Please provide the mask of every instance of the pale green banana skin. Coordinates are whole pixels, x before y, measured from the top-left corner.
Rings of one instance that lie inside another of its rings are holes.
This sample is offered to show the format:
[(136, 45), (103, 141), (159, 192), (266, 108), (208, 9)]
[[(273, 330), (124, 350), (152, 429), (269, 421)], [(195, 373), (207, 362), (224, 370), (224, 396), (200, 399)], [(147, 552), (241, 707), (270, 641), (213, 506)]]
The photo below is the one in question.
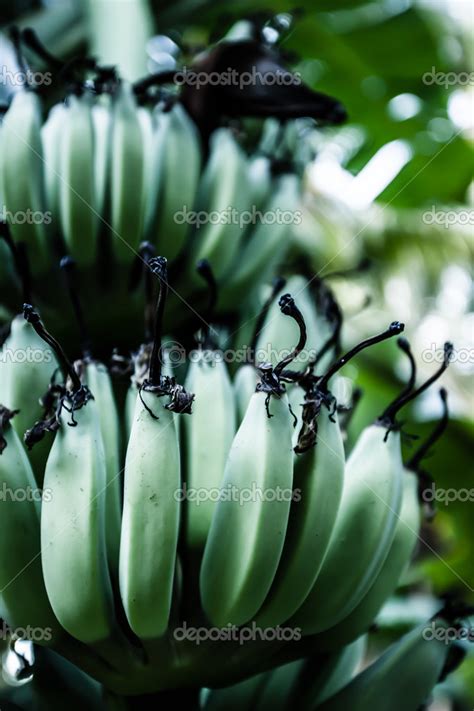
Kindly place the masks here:
[(270, 160), (263, 156), (258, 156), (249, 159), (248, 168), (248, 179), (253, 200), (253, 203), (259, 210), (264, 206), (270, 194), (272, 186), (271, 167)]
[[(410, 632), (388, 648), (380, 658), (357, 676), (346, 686), (335, 695), (316, 708), (321, 711), (348, 711), (365, 711), (370, 708), (378, 711), (399, 711), (401, 702), (405, 711), (416, 711), (427, 698), (437, 682), (447, 657), (449, 644), (436, 639), (426, 641), (423, 637), (423, 631), (428, 625), (423, 624)], [(444, 626), (444, 622), (439, 622), (440, 626)]]
[(85, 95), (81, 97), (70, 96), (66, 114), (64, 115), (61, 136), (61, 157), (59, 182), (61, 227), (67, 249), (80, 266), (88, 266), (94, 262), (97, 250), (97, 233), (99, 225), (99, 216), (96, 203), (95, 164), (94, 153), (95, 149), (94, 132), (92, 117), (92, 99)]
[[(45, 214), (45, 201), (43, 171), (43, 156), (41, 136), (41, 114), (40, 101), (37, 95), (31, 91), (21, 90), (16, 93), (3, 121), (2, 130), (2, 155), (1, 160), (3, 195), (5, 209), (14, 215), (28, 210)], [(28, 246), (30, 259), (34, 260), (36, 264), (44, 264), (48, 255), (46, 218), (42, 221), (32, 224), (22, 220), (9, 220), (12, 235), (15, 241), (24, 241)]]
[[(212, 352), (204, 352), (201, 358), (191, 362), (185, 384), (185, 389), (195, 394), (192, 416), (183, 419), (183, 432), (186, 443), (186, 486), (190, 489), (217, 490), (222, 481), (226, 461), (236, 429), (236, 411), (233, 388), (224, 361), (215, 358)], [(202, 551), (206, 541), (215, 507), (215, 501), (209, 499), (198, 503), (188, 499), (185, 504), (186, 518), (186, 537), (187, 545), (191, 550)]]
[(301, 606), (314, 585), (324, 560), (335, 523), (343, 491), (345, 460), (342, 436), (335, 414), (332, 422), (330, 411), (323, 405), (318, 417), (318, 431), (316, 444), (306, 456), (297, 456), (293, 484), (295, 493), (301, 498), (293, 501), (282, 555), (276, 575), (266, 601), (256, 618), (257, 624), (262, 628), (274, 627), (288, 620)]
[(375, 423), (363, 431), (347, 461), (342, 499), (324, 563), (312, 589), (302, 606), (290, 620), (290, 624), (303, 630), (303, 634), (314, 634), (330, 628), (349, 615), (361, 601), (375, 580), (389, 552), (394, 536), (401, 504), (403, 475), (399, 432), (392, 432), (385, 442), (386, 430)]
[(105, 526), (106, 546), (108, 563), (111, 574), (116, 578), (118, 573), (121, 527), (122, 495), (122, 476), (120, 423), (111, 378), (105, 366), (97, 362), (92, 361), (87, 364), (86, 371), (86, 379), (89, 389), (93, 392), (99, 415), (99, 423), (104, 449), (106, 470), (105, 493)]
[(128, 442), (132, 428), (134, 418), (136, 401), (137, 395), (137, 388), (133, 384), (129, 386), (127, 392), (125, 402), (124, 417), (125, 415), (125, 434)]
[(255, 392), (259, 377), (256, 368), (252, 365), (244, 364), (237, 371), (234, 380), (234, 388), (238, 419), (239, 423), (243, 420), (250, 401), (252, 396)]
[[(211, 141), (210, 156), (203, 172), (197, 203), (197, 210), (220, 213), (231, 207), (236, 209), (239, 215), (251, 206), (251, 198), (247, 178), (247, 164), (244, 154), (228, 129), (221, 128), (214, 132)], [(219, 279), (223, 276), (238, 252), (243, 232), (238, 220), (226, 225), (223, 219), (215, 224), (209, 222), (194, 231), (191, 237), (192, 248), (194, 253), (193, 264), (200, 259), (208, 259), (215, 276)]]
[(220, 500), (216, 505), (204, 553), (200, 579), (201, 598), (204, 610), (213, 624), (220, 627), (228, 624), (241, 625), (252, 619), (265, 600), (276, 572), (282, 551), (288, 522), (293, 475), (293, 458), (291, 444), (291, 418), (285, 393), (281, 398), (272, 397), (269, 404), (272, 417), (268, 419), (265, 407), (266, 393), (254, 393), (243, 421), (234, 438), (227, 461), (222, 485), (225, 490), (230, 484), (239, 490), (256, 487), (266, 495), (278, 487), (285, 491), (285, 496), (266, 502), (257, 494), (253, 500), (240, 504), (240, 499)]
[[(281, 261), (291, 242), (291, 236), (292, 226), (281, 222), (274, 224), (263, 224), (259, 222), (252, 229), (245, 244), (239, 254), (237, 261), (229, 265), (229, 269), (225, 275), (226, 290), (222, 297), (221, 302), (222, 307), (232, 307), (237, 302), (243, 300), (251, 294), (255, 286), (270, 276)], [(293, 212), (298, 209), (300, 197), (300, 182), (296, 175), (285, 175), (280, 177), (276, 183), (272, 196), (264, 207), (265, 211), (272, 212), (278, 209)], [(289, 344), (285, 343), (286, 349)]]
[[(57, 365), (56, 357), (52, 351), (24, 319), (22, 315), (18, 315), (12, 321), (10, 334), (5, 342), (1, 353), (0, 370), (0, 402), (10, 409), (18, 409), (19, 413), (12, 419), (12, 425), (22, 439), (27, 429), (33, 425), (42, 415), (43, 409), (39, 402), (41, 397), (45, 395)], [(45, 461), (39, 453), (45, 457), (50, 445), (49, 440), (38, 444), (32, 451), (30, 457), (38, 466)], [(29, 361), (22, 362), (16, 355), (31, 353)], [(36, 476), (41, 478), (42, 472), (35, 471)]]
[(111, 174), (110, 178), (111, 194), (111, 218), (113, 249), (119, 261), (130, 263), (133, 259), (141, 241), (144, 227), (143, 192), (145, 188), (144, 181), (145, 174), (144, 141), (142, 127), (137, 113), (136, 104), (130, 84), (122, 84), (113, 109)]
[(185, 207), (189, 210), (193, 210), (198, 187), (201, 167), (201, 151), (196, 127), (183, 108), (177, 103), (174, 108), (162, 117), (165, 135), (162, 145), (162, 168), (163, 172), (159, 197), (158, 216), (155, 239), (151, 240), (157, 245), (159, 253), (165, 255), (170, 260), (174, 259), (180, 252), (190, 231), (190, 225), (186, 222), (181, 223), (176, 218), (178, 213)]
[(101, 96), (92, 107), (92, 118), (94, 137), (94, 167), (96, 191), (96, 207), (97, 211), (101, 216), (108, 208), (108, 195), (111, 154), (111, 143), (112, 109), (110, 96)]
[(317, 642), (321, 649), (335, 649), (348, 643), (369, 629), (383, 605), (395, 591), (401, 576), (412, 556), (416, 545), (421, 521), (420, 508), (418, 500), (418, 484), (416, 476), (409, 471), (405, 471), (402, 505), (394, 539), (387, 557), (378, 575), (370, 589), (359, 604), (348, 617), (344, 619), (335, 626), (319, 635)]
[(71, 413), (63, 412), (61, 416), (61, 426), (56, 435), (46, 464), (44, 488), (51, 492), (50, 500), (43, 500), (41, 520), (41, 535), (43, 571), (48, 596), (56, 616), (66, 630), (75, 638), (85, 643), (95, 643), (109, 638), (113, 630), (114, 615), (111, 584), (107, 566), (105, 538), (105, 493), (106, 471), (104, 449), (100, 431), (98, 410), (94, 400), (90, 400), (86, 405), (73, 413), (78, 424), (74, 427), (67, 425)]
[[(137, 395), (134, 419), (126, 454), (119, 576), (121, 597), (130, 627), (139, 638), (150, 639), (160, 637), (166, 632), (170, 615), (176, 563), (180, 507), (178, 493), (181, 483), (179, 446), (173, 413), (164, 407), (164, 402), (151, 393), (144, 391)], [(159, 419), (154, 419), (144, 407), (141, 398)]]
[[(0, 481), (6, 492), (1, 504), (0, 529), (0, 593), (2, 614), (12, 629), (32, 627), (44, 634), (37, 637), (35, 632), (35, 641), (42, 645), (54, 644), (63, 633), (51, 607), (45, 588), (41, 565), (40, 523), (41, 493), (37, 486), (27, 455), (19, 438), (12, 426), (8, 426), (4, 434), (7, 445), (0, 457)], [(33, 498), (18, 499), (18, 494), (22, 495), (29, 490)]]
[(53, 229), (58, 230), (60, 222), (61, 158), (61, 134), (64, 120), (66, 120), (68, 115), (68, 110), (64, 104), (58, 104), (52, 108), (45, 123), (41, 129), (41, 133), (44, 161), (43, 167), (46, 197), (48, 209), (51, 212), (52, 218)]

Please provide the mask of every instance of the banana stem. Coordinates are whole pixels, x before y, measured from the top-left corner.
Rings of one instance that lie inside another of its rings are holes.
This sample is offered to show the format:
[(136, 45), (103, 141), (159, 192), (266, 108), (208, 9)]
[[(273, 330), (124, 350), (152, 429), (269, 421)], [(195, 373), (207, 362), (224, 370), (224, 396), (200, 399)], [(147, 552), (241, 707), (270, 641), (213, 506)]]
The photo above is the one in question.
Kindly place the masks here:
[(447, 341), (444, 345), (444, 354), (443, 361), (439, 369), (417, 389), (410, 392), (406, 392), (406, 389), (389, 405), (379, 419), (381, 421), (394, 422), (396, 416), (403, 407), (416, 398), (441, 376), (447, 368), (451, 359), (453, 351), (453, 344)]
[(167, 280), (168, 276), (167, 269), (167, 260), (163, 257), (156, 257), (148, 261), (148, 266), (152, 273), (158, 277), (159, 281), (159, 292), (157, 302), (154, 327), (154, 335), (153, 348), (150, 363), (150, 375), (149, 380), (151, 385), (156, 386), (160, 386), (161, 378), (163, 353), (162, 344), (162, 337), (163, 319), (168, 290), (168, 285)]
[(66, 355), (63, 349), (59, 343), (45, 328), (38, 313), (30, 303), (23, 304), (23, 311), (25, 320), (32, 325), (37, 334), (53, 349), (59, 364), (65, 380), (69, 377), (72, 383), (72, 389), (73, 393), (80, 391), (82, 387), (80, 379)]
[(425, 441), (425, 442), (421, 444), (407, 464), (407, 468), (413, 471), (417, 471), (421, 462), (427, 455), (432, 446), (438, 441), (444, 432), (449, 422), (449, 413), (447, 401), (447, 389), (441, 388), (439, 392), (443, 408), (443, 412), (441, 417), (437, 424)]
[(380, 334), (370, 338), (360, 343), (348, 352), (333, 364), (317, 384), (319, 390), (324, 392), (327, 391), (327, 386), (330, 379), (350, 360), (361, 351), (367, 348), (390, 338), (397, 334), (401, 333), (404, 329), (404, 324), (397, 322), (392, 322), (386, 331)]
[(397, 341), (398, 346), (407, 356), (409, 360), (410, 366), (410, 377), (408, 382), (406, 386), (399, 395), (398, 398), (403, 397), (412, 391), (415, 385), (416, 379), (416, 363), (408, 341), (405, 337), (400, 337)]
[(302, 314), (290, 294), (285, 294), (280, 298), (279, 303), (280, 309), (283, 314), (292, 317), (297, 323), (300, 330), (300, 335), (298, 343), (292, 352), (278, 363), (274, 369), (275, 376), (279, 377), (285, 367), (289, 365), (299, 354), (303, 349), (307, 340), (307, 336), (306, 325)]

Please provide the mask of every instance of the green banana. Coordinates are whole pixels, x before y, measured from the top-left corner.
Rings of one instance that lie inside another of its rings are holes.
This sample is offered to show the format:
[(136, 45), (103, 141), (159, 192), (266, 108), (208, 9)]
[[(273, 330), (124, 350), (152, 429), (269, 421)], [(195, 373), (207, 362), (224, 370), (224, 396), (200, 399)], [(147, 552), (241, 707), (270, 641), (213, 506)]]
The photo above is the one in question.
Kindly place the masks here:
[[(423, 704), (438, 681), (446, 661), (449, 649), (449, 644), (446, 639), (426, 639), (427, 624), (425, 623), (412, 630), (391, 646), (371, 665), (358, 675), (347, 685), (336, 694), (317, 707), (318, 711), (336, 711), (340, 710), (363, 711), (372, 708), (378, 711), (399, 711), (401, 698), (406, 711), (416, 711)], [(443, 631), (447, 623), (438, 618), (435, 622), (436, 630)]]
[(109, 568), (114, 577), (117, 577), (120, 545), (122, 500), (122, 480), (120, 423), (111, 379), (106, 367), (102, 364), (91, 359), (85, 362), (85, 381), (93, 394), (98, 410), (100, 430), (104, 447), (106, 471), (105, 486), (105, 531), (107, 556)]
[(394, 593), (403, 572), (410, 560), (416, 545), (420, 524), (420, 508), (418, 498), (418, 481), (415, 475), (405, 470), (404, 476), (402, 505), (393, 541), (386, 559), (380, 571), (369, 590), (352, 612), (333, 627), (318, 635), (318, 645), (322, 649), (336, 649), (350, 642), (368, 630), (385, 602)]
[(309, 658), (302, 673), (299, 685), (296, 690), (298, 711), (305, 711), (313, 708), (335, 694), (343, 687), (350, 682), (363, 660), (367, 644), (367, 636), (362, 636), (348, 645), (330, 654), (322, 661), (316, 656), (315, 663)]
[[(271, 275), (284, 256), (290, 245), (291, 226), (282, 219), (274, 223), (259, 222), (250, 232), (237, 259), (228, 264), (229, 268), (225, 274), (226, 290), (222, 300), (222, 306), (231, 307), (237, 302), (245, 300), (254, 289), (255, 285), (260, 283)], [(272, 197), (265, 206), (265, 213), (273, 214), (283, 210), (292, 220), (298, 220), (298, 210), (300, 195), (300, 181), (296, 175), (287, 174), (279, 177), (276, 182)], [(226, 239), (224, 245), (228, 244)]]
[(238, 420), (239, 424), (243, 419), (251, 398), (256, 388), (259, 378), (257, 369), (254, 365), (244, 364), (237, 371), (234, 380), (234, 395), (236, 403)]
[[(211, 495), (213, 490), (218, 490), (221, 484), (226, 461), (236, 429), (236, 409), (233, 390), (225, 362), (212, 350), (194, 351), (197, 357), (191, 362), (185, 382), (185, 389), (195, 394), (193, 416), (183, 421), (186, 458), (186, 488), (193, 491), (193, 496), (188, 499), (185, 506), (186, 518), (185, 526), (187, 546), (191, 549), (199, 551), (203, 549), (207, 538), (216, 502)], [(198, 498), (194, 496), (195, 491)]]
[(120, 262), (130, 263), (142, 239), (144, 224), (145, 159), (144, 154), (144, 136), (132, 88), (128, 83), (122, 82), (114, 99), (111, 146), (111, 174), (110, 179), (111, 201), (111, 221), (114, 252)]
[(261, 156), (257, 156), (249, 159), (248, 164), (248, 178), (250, 190), (250, 194), (252, 195), (253, 203), (257, 209), (262, 209), (267, 201), (271, 191), (272, 186), (271, 167), (271, 162), (267, 157)]
[(293, 695), (304, 666), (304, 660), (299, 660), (283, 665), (273, 670), (267, 674), (263, 687), (254, 703), (256, 711), (283, 711), (290, 708)]
[(41, 105), (37, 94), (25, 89), (16, 92), (3, 120), (2, 131), (2, 155), (1, 164), (5, 218), (10, 225), (12, 234), (16, 242), (21, 241), (28, 245), (29, 252), (36, 267), (44, 265), (48, 256), (48, 236), (46, 227), (51, 218), (50, 214), (46, 212), (45, 205), (43, 170), (43, 155), (41, 137)]
[[(251, 399), (243, 420), (235, 436), (228, 456), (221, 488), (223, 493), (216, 505), (205, 547), (200, 576), (200, 589), (203, 608), (212, 623), (221, 626), (228, 624), (241, 625), (252, 619), (265, 600), (277, 570), (283, 547), (289, 514), (293, 480), (293, 461), (291, 443), (291, 417), (288, 406), (288, 400), (278, 377), (284, 367), (295, 358), (303, 347), (306, 339), (302, 317), (290, 296), (286, 294), (279, 302), (283, 311), (300, 322), (300, 340), (293, 352), (273, 369), (269, 366), (262, 369), (262, 380)], [(253, 487), (256, 499), (243, 501), (241, 490), (252, 491)], [(238, 499), (226, 495), (225, 491), (239, 494)]]
[(306, 455), (297, 457), (293, 483), (295, 497), (292, 503), (285, 543), (278, 569), (266, 600), (256, 619), (261, 628), (274, 627), (288, 620), (300, 607), (310, 592), (323, 564), (337, 516), (343, 489), (345, 460), (343, 442), (336, 415), (332, 416), (329, 407), (323, 406), (319, 412), (316, 444)]
[(25, 450), (10, 421), (15, 413), (0, 405), (0, 479), (3, 489), (0, 522), (0, 593), (2, 612), (14, 635), (20, 634), (19, 628), (23, 629), (27, 638), (41, 645), (55, 644), (63, 633), (50, 605), (46, 591), (41, 566), (40, 517), (42, 494), (46, 500), (51, 495), (48, 490), (41, 492), (38, 488)]
[(99, 216), (96, 200), (95, 165), (95, 147), (91, 96), (86, 93), (81, 96), (71, 95), (68, 100), (67, 109), (62, 117), (59, 198), (62, 233), (68, 250), (81, 266), (88, 266), (94, 262), (97, 252), (97, 235), (99, 224)]
[(62, 149), (61, 144), (61, 137), (63, 122), (68, 118), (68, 110), (64, 104), (56, 104), (50, 111), (48, 117), (41, 130), (41, 134), (44, 162), (43, 167), (46, 199), (46, 203), (51, 214), (52, 225), (54, 230), (58, 231), (60, 222), (61, 160)]
[(179, 214), (186, 210), (193, 210), (199, 182), (201, 163), (201, 152), (197, 130), (191, 119), (181, 105), (176, 104), (173, 109), (161, 117), (160, 133), (164, 132), (159, 137), (161, 151), (159, 156), (160, 166), (156, 168), (161, 174), (159, 185), (157, 216), (153, 230), (154, 235), (149, 238), (170, 261), (181, 252), (190, 231), (190, 226), (186, 219), (181, 219)]
[(96, 210), (99, 215), (103, 215), (108, 207), (108, 195), (111, 154), (111, 142), (110, 135), (112, 124), (112, 109), (110, 96), (106, 95), (101, 95), (92, 107), (92, 121), (94, 137), (94, 169), (96, 192)]
[[(210, 263), (217, 280), (221, 279), (238, 253), (243, 231), (240, 221), (242, 212), (249, 209), (252, 198), (247, 180), (247, 167), (246, 158), (229, 129), (220, 128), (213, 133), (211, 139), (210, 155), (202, 176), (197, 202), (198, 218), (201, 213), (206, 216), (206, 222), (195, 230), (191, 238), (193, 263), (205, 259)], [(229, 210), (235, 210), (236, 220), (231, 213), (228, 218)]]
[(54, 352), (31, 328), (25, 321), (22, 315), (18, 315), (12, 320), (10, 333), (3, 346), (0, 356), (0, 401), (10, 409), (18, 409), (19, 413), (12, 424), (14, 428), (20, 436), (40, 418), (43, 410), (40, 400), (46, 392), (54, 372), (57, 367), (57, 362)]
[(264, 685), (268, 678), (268, 673), (262, 673), (251, 677), (237, 684), (220, 689), (208, 689), (203, 701), (202, 706), (206, 711), (228, 711), (232, 709), (250, 709), (254, 708)]
[(24, 316), (38, 334), (55, 352), (66, 380), (63, 386), (55, 386), (48, 392), (49, 416), (37, 424), (26, 434), (28, 443), (39, 441), (48, 430), (57, 432), (45, 466), (44, 487), (51, 495), (43, 501), (41, 513), (41, 540), (43, 575), (50, 603), (59, 622), (73, 637), (85, 643), (99, 642), (110, 638), (114, 629), (114, 613), (112, 591), (106, 560), (105, 535), (105, 495), (106, 467), (97, 406), (87, 387), (83, 385), (77, 372), (68, 361), (60, 345), (45, 329), (37, 313), (29, 304), (24, 304)]
[[(166, 632), (170, 615), (176, 566), (180, 511), (179, 492), (181, 483), (180, 452), (174, 412), (190, 412), (192, 398), (170, 378), (162, 375), (161, 325), (167, 290), (166, 260), (160, 257), (150, 260), (149, 265), (160, 281), (160, 289), (156, 312), (155, 339), (150, 359), (149, 375), (138, 391), (131, 431), (126, 454), (124, 477), (124, 500), (120, 549), (119, 582), (122, 601), (130, 627), (139, 638), (148, 639), (160, 637)], [(170, 396), (171, 402), (163, 404), (163, 396)]]
[(290, 621), (293, 626), (302, 628), (304, 634), (313, 634), (328, 629), (348, 615), (364, 597), (380, 570), (392, 543), (401, 502), (402, 480), (402, 465), (399, 432), (393, 432), (385, 442), (385, 430), (381, 425), (374, 424), (363, 431), (347, 461), (345, 475), (345, 482), (340, 506), (325, 560), (313, 587), (303, 604)]

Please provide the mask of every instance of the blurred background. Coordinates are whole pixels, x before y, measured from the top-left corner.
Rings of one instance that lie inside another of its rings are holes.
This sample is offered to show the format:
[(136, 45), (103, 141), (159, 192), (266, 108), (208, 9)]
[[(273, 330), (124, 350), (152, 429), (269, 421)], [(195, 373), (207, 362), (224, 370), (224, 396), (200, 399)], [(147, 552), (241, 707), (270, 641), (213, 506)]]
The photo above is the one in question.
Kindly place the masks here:
[[(311, 87), (339, 98), (346, 107), (350, 118), (344, 126), (320, 131), (309, 121), (297, 121), (296, 130), (305, 136), (310, 161), (305, 172), (304, 218), (294, 233), (290, 263), (305, 262), (319, 276), (340, 272), (327, 278), (345, 311), (344, 342), (352, 344), (395, 319), (403, 321), (419, 366), (419, 379), (428, 377), (441, 362), (442, 345), (447, 339), (454, 343), (454, 357), (442, 383), (448, 388), (451, 418), (448, 430), (427, 465), (439, 490), (455, 490), (454, 501), (439, 503), (435, 521), (425, 525), (416, 560), (397, 599), (384, 608), (374, 643), (378, 647), (395, 632), (433, 613), (439, 604), (433, 596), (450, 592), (472, 602), (474, 587), (474, 470), (472, 452), (474, 393), (474, 320), (471, 272), (474, 223), (472, 167), (474, 128), (474, 4), (469, 0), (338, 0), (265, 1), (166, 0), (18, 0), (0, 5), (0, 25), (6, 30), (11, 23), (34, 27), (49, 51), (65, 58), (90, 51), (104, 63), (118, 64), (123, 75), (132, 80), (148, 73), (185, 66), (187, 48), (203, 48), (238, 22), (253, 18), (266, 24), (267, 41), (278, 43), (289, 63)], [(362, 387), (364, 394), (351, 424), (350, 438), (354, 438), (396, 391), (406, 374), (403, 359), (393, 374), (393, 350), (374, 349), (343, 373)], [(474, 644), (464, 643), (471, 660), (438, 689), (430, 710), (471, 709), (474, 698)], [(436, 389), (421, 398), (407, 416), (409, 433), (424, 436), (442, 412)], [(16, 61), (6, 34), (0, 34), (2, 64)], [(7, 104), (14, 87), (0, 80), (0, 105)], [(367, 257), (370, 267), (344, 275)]]

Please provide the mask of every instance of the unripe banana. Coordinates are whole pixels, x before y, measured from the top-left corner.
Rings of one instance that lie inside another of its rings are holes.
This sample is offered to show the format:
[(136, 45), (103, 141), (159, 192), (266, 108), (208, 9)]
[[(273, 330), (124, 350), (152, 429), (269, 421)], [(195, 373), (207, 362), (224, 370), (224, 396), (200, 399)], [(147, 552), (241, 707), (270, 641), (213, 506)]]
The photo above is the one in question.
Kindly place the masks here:
[[(42, 645), (54, 644), (63, 632), (52, 610), (45, 588), (41, 566), (40, 523), (41, 493), (37, 486), (27, 455), (19, 438), (10, 423), (10, 419), (14, 413), (0, 405), (0, 479), (3, 489), (0, 522), (0, 593), (2, 612), (14, 635), (16, 629), (34, 628), (34, 641)], [(47, 489), (44, 496), (49, 496)]]
[(179, 512), (180, 464), (179, 447), (173, 413), (162, 404), (155, 394), (143, 390), (137, 396), (133, 423), (127, 448), (124, 477), (124, 501), (121, 536), (119, 577), (121, 597), (130, 627), (137, 636), (146, 639), (160, 637), (166, 632), (170, 613), (175, 571), (179, 524)]
[(255, 707), (256, 711), (284, 711), (291, 708), (298, 682), (300, 676), (304, 667), (304, 660), (297, 660), (277, 668), (268, 673), (267, 678), (264, 683), (263, 688), (255, 702)]
[[(174, 413), (190, 413), (193, 399), (173, 378), (162, 375), (163, 356), (162, 335), (162, 322), (168, 287), (166, 259), (159, 257), (149, 260), (148, 264), (153, 274), (159, 277), (160, 285), (154, 328), (154, 339), (149, 359), (145, 360), (146, 376), (137, 393), (134, 417), (126, 454), (124, 485), (124, 500), (120, 549), (119, 582), (122, 602), (130, 627), (137, 636), (146, 639), (159, 638), (166, 632), (170, 617), (176, 568), (180, 512), (179, 493), (181, 481), (179, 441)], [(145, 356), (149, 349), (145, 346), (139, 352)], [(164, 403), (163, 396), (169, 396), (170, 402)]]
[(94, 137), (94, 168), (96, 192), (96, 199), (95, 206), (99, 215), (103, 215), (105, 211), (109, 209), (108, 200), (108, 196), (111, 154), (111, 141), (112, 113), (111, 100), (109, 95), (102, 95), (92, 107), (92, 118)]
[(237, 684), (220, 689), (209, 689), (205, 690), (207, 693), (202, 700), (202, 707), (207, 711), (229, 711), (229, 709), (253, 709), (260, 695), (264, 684), (268, 681), (269, 672), (255, 675)]
[(91, 360), (86, 363), (86, 381), (94, 396), (99, 416), (99, 423), (104, 449), (106, 473), (105, 488), (105, 530), (107, 557), (109, 568), (114, 577), (118, 577), (118, 568), (121, 530), (122, 490), (121, 459), (120, 455), (121, 451), (120, 423), (110, 376), (105, 366), (95, 361)]
[(309, 659), (306, 664), (296, 693), (298, 698), (297, 711), (308, 711), (314, 708), (336, 693), (350, 682), (359, 667), (363, 661), (367, 644), (367, 636), (362, 636), (352, 643), (330, 654), (323, 656), (322, 661), (320, 657), (316, 656), (315, 660)]
[[(222, 486), (223, 493), (231, 489), (238, 491), (256, 489), (255, 500), (245, 501), (220, 499), (216, 505), (204, 553), (200, 579), (201, 596), (204, 609), (211, 622), (221, 627), (229, 623), (239, 625), (251, 620), (266, 598), (277, 569), (283, 547), (289, 512), (293, 475), (293, 462), (291, 444), (291, 418), (286, 394), (271, 398), (269, 406), (272, 417), (267, 417), (264, 392), (256, 392), (251, 399), (242, 423), (234, 438), (227, 461)], [(284, 496), (277, 500), (274, 493), (278, 490), (284, 491)], [(264, 500), (271, 492), (273, 500)]]
[(62, 149), (61, 142), (61, 138), (64, 122), (67, 118), (68, 114), (68, 110), (63, 103), (53, 106), (41, 130), (41, 135), (44, 160), (43, 166), (45, 187), (46, 201), (47, 207), (51, 214), (51, 218), (54, 231), (59, 231), (60, 219), (61, 164)]
[(18, 315), (12, 321), (10, 334), (4, 343), (0, 356), (0, 401), (10, 409), (18, 409), (19, 412), (11, 424), (20, 436), (40, 418), (43, 410), (39, 400), (45, 395), (58, 362), (53, 352), (25, 321), (22, 315)]
[(416, 545), (420, 524), (420, 508), (418, 498), (418, 485), (417, 476), (405, 470), (404, 476), (403, 497), (399, 520), (396, 527), (394, 539), (386, 559), (377, 577), (367, 593), (352, 612), (335, 626), (318, 636), (318, 645), (322, 649), (335, 649), (349, 643), (369, 629), (383, 605), (395, 591), (401, 576), (411, 558)]
[(201, 151), (196, 127), (184, 109), (180, 104), (176, 104), (172, 110), (162, 116), (159, 131), (165, 134), (157, 140), (162, 140), (159, 159), (161, 176), (159, 184), (159, 194), (154, 198), (158, 200), (158, 213), (151, 241), (156, 244), (160, 253), (166, 255), (169, 260), (174, 259), (180, 252), (190, 231), (189, 221), (180, 219), (180, 215), (185, 210), (194, 210), (201, 165)]
[(440, 638), (427, 639), (425, 633), (429, 626), (426, 622), (414, 629), (388, 648), (381, 657), (357, 676), (345, 687), (318, 707), (321, 711), (348, 711), (365, 711), (370, 708), (379, 711), (399, 711), (401, 698), (406, 711), (417, 711), (426, 700), (439, 679), (445, 663), (450, 645), (441, 632), (447, 626), (443, 620), (438, 619), (435, 623), (436, 628), (441, 633)]
[[(205, 224), (196, 229), (192, 237), (193, 263), (205, 259), (209, 262), (217, 279), (221, 278), (230, 266), (238, 252), (243, 232), (240, 220), (243, 211), (249, 209), (252, 198), (247, 179), (247, 166), (244, 154), (228, 129), (221, 128), (212, 133), (210, 155), (202, 176), (197, 205), (197, 210), (204, 213), (208, 219)], [(229, 214), (229, 210), (235, 210), (236, 220)]]
[(392, 432), (387, 440), (385, 428), (375, 423), (366, 428), (360, 436), (346, 464), (344, 489), (336, 521), (325, 560), (313, 587), (302, 606), (291, 619), (291, 625), (302, 628), (304, 634), (312, 634), (328, 629), (347, 616), (358, 605), (375, 580), (387, 556), (393, 541), (401, 503), (403, 474), (399, 432)]
[(186, 487), (197, 492), (198, 497), (203, 493), (205, 498), (191, 498), (186, 501), (186, 541), (190, 549), (201, 551), (206, 541), (215, 507), (215, 501), (210, 495), (213, 490), (217, 490), (221, 486), (226, 461), (236, 429), (236, 409), (233, 389), (225, 363), (214, 351), (204, 350), (199, 353), (199, 357), (191, 362), (185, 383), (185, 389), (195, 394), (195, 398), (192, 416), (183, 420), (186, 457)]
[(67, 110), (64, 115), (61, 136), (61, 156), (59, 181), (60, 211), (62, 232), (68, 251), (80, 265), (88, 266), (94, 262), (97, 252), (97, 235), (99, 224), (99, 214), (97, 210), (95, 174), (95, 146), (92, 116), (92, 99), (87, 93), (80, 96), (70, 95)]
[(234, 381), (234, 395), (237, 407), (237, 413), (239, 424), (243, 419), (251, 398), (255, 391), (259, 379), (257, 369), (252, 365), (244, 364), (237, 370)]
[[(105, 538), (105, 499), (106, 467), (97, 406), (92, 398), (72, 413), (66, 412), (61, 413), (61, 426), (56, 435), (46, 464), (44, 486), (51, 494), (50, 500), (42, 502), (41, 532), (43, 572), (49, 599), (57, 617), (65, 629), (77, 639), (85, 643), (99, 642), (110, 637), (114, 627), (112, 591), (107, 565)], [(77, 426), (71, 426), (71, 413), (77, 422)]]
[(271, 223), (259, 222), (251, 231), (235, 263), (231, 265), (225, 276), (226, 290), (222, 299), (222, 306), (229, 307), (248, 297), (257, 284), (268, 279), (290, 246), (291, 225), (287, 223), (288, 215), (293, 216), (294, 221), (298, 219), (297, 213), (300, 197), (300, 182), (296, 175), (288, 174), (278, 178), (271, 198), (265, 207), (265, 212), (271, 214), (281, 211), (286, 213), (285, 219)]
[(113, 114), (110, 188), (111, 186), (111, 222), (113, 233), (113, 249), (119, 261), (130, 263), (142, 239), (143, 232), (145, 176), (144, 137), (133, 91), (129, 84), (122, 83), (115, 98)]
[(332, 415), (329, 407), (323, 405), (318, 416), (317, 440), (310, 452), (297, 457), (293, 482), (294, 494), (283, 552), (273, 583), (263, 607), (257, 615), (257, 622), (261, 628), (274, 627), (288, 620), (301, 606), (314, 585), (324, 560), (336, 519), (343, 489), (345, 459), (342, 438), (336, 415)]
[(257, 209), (263, 209), (270, 194), (272, 185), (271, 168), (270, 160), (266, 157), (262, 156), (257, 156), (249, 159), (248, 164), (248, 180), (253, 203)]
[[(43, 155), (41, 137), (41, 106), (37, 94), (28, 90), (22, 90), (15, 93), (13, 100), (3, 120), (2, 133), (2, 157), (1, 161), (4, 207), (14, 240), (25, 242), (35, 266), (40, 266), (46, 262), (49, 248), (46, 227), (48, 217), (45, 206), (43, 171)], [(34, 216), (30, 219), (25, 219), (29, 212)]]

